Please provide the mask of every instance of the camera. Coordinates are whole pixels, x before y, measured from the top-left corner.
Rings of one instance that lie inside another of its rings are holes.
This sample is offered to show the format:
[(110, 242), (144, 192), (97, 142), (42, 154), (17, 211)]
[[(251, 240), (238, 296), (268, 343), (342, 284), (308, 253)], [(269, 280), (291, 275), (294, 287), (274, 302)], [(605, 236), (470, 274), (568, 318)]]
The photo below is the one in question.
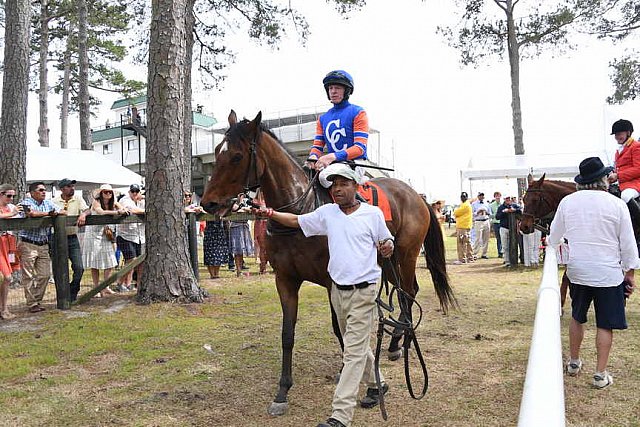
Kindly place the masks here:
[(22, 208), (24, 213), (27, 214), (31, 211), (31, 209), (30, 205), (26, 204), (23, 204), (19, 206), (23, 207)]

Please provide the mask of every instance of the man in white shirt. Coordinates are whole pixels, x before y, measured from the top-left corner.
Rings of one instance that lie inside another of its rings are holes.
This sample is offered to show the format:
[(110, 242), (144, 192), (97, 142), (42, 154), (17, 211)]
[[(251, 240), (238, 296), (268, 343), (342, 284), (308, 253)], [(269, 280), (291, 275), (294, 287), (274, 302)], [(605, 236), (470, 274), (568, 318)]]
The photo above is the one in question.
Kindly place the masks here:
[(472, 203), (473, 221), (475, 240), (473, 250), (474, 256), (477, 258), (487, 259), (488, 243), (489, 243), (491, 222), (490, 221), (492, 212), (490, 204), (485, 201), (484, 193), (480, 192), (476, 200)]
[[(370, 335), (375, 313), (376, 286), (381, 274), (381, 269), (377, 262), (378, 249), (383, 257), (390, 257), (394, 247), (392, 235), (386, 226), (382, 212), (378, 207), (360, 203), (356, 198), (357, 184), (355, 171), (345, 164), (334, 163), (324, 169), (327, 181), (332, 182), (330, 190), (336, 203), (324, 205), (310, 213), (301, 215), (277, 212), (270, 208), (262, 208), (255, 212), (259, 215), (266, 216), (288, 227), (300, 228), (306, 237), (319, 235), (328, 236), (329, 256), (328, 272), (333, 281), (331, 292), (331, 303), (336, 313), (340, 330), (344, 339), (343, 368), (334, 394), (332, 416), (316, 427), (345, 427), (351, 424), (356, 404), (359, 383), (363, 382), (369, 389), (359, 405), (368, 409), (379, 403), (379, 391), (375, 382), (374, 359), (370, 346)], [(380, 373), (383, 394), (389, 389)]]
[(550, 230), (549, 243), (556, 248), (565, 238), (569, 241), (570, 255), (567, 265), (567, 275), (570, 281), (570, 293), (572, 300), (572, 317), (569, 328), (570, 358), (567, 364), (567, 373), (573, 377), (581, 371), (582, 363), (579, 355), (589, 308), (593, 300), (597, 327), (596, 339), (597, 363), (592, 385), (600, 390), (613, 384), (613, 378), (606, 370), (613, 339), (613, 329), (626, 329), (625, 300), (635, 289), (634, 270), (640, 268), (640, 263), (628, 209), (624, 202), (607, 192), (608, 187), (607, 176), (612, 168), (605, 167), (598, 157), (590, 157), (580, 163), (580, 174), (575, 177), (578, 191), (563, 198), (559, 205)]

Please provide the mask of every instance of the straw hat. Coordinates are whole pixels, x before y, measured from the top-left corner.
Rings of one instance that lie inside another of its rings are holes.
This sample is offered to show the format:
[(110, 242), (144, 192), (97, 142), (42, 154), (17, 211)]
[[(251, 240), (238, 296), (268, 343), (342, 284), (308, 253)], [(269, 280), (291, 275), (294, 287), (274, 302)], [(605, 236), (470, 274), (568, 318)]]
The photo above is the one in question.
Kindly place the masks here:
[(111, 191), (113, 194), (113, 189), (111, 185), (109, 184), (102, 184), (98, 189), (94, 190), (92, 194), (94, 198), (98, 198), (101, 192), (104, 191)]

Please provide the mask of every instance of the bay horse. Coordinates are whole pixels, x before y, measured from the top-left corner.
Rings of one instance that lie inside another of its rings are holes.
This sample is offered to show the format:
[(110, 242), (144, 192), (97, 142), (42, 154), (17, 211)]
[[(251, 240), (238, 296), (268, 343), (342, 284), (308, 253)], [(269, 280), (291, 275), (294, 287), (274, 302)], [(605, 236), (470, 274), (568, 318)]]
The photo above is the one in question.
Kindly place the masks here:
[[(523, 199), (524, 207), (520, 222), (520, 230), (525, 234), (529, 234), (533, 232), (536, 225), (548, 230), (561, 200), (566, 196), (576, 191), (576, 187), (575, 183), (565, 181), (553, 180), (545, 180), (546, 173), (537, 182), (533, 179), (532, 175), (528, 175), (528, 186)], [(569, 283), (565, 268), (562, 278), (560, 290), (561, 302), (561, 307), (564, 307)]]
[(567, 195), (576, 191), (575, 183), (565, 181), (553, 180), (545, 180), (546, 173), (537, 182), (533, 179), (532, 175), (528, 175), (528, 186), (523, 199), (524, 207), (520, 223), (520, 230), (526, 234), (532, 233), (536, 224), (547, 228), (552, 221), (560, 201)]
[[(222, 142), (215, 149), (215, 167), (202, 198), (201, 205), (207, 212), (223, 216), (229, 212), (237, 195), (260, 186), (267, 206), (281, 211), (300, 214), (314, 210), (316, 198), (325, 203), (331, 202), (328, 191), (312, 186), (310, 177), (274, 134), (263, 126), (261, 112), (252, 120), (239, 120), (232, 109), (228, 119), (229, 127)], [(287, 395), (292, 385), (292, 356), (298, 309), (298, 292), (304, 280), (323, 286), (330, 293), (332, 281), (327, 271), (329, 255), (326, 237), (305, 237), (300, 230), (284, 228), (269, 219), (267, 241), (268, 258), (275, 271), (275, 279), (282, 310), (282, 367), (277, 393), (268, 411), (270, 415), (283, 415), (288, 409)], [(394, 219), (386, 224), (395, 238), (395, 254), (400, 285), (413, 298), (419, 290), (415, 272), (417, 259), (422, 246), (441, 309), (446, 313), (449, 308), (458, 306), (448, 281), (442, 231), (434, 212), (411, 187), (401, 181), (390, 178), (375, 178), (374, 182), (387, 194)], [(401, 334), (393, 335), (388, 351), (390, 356), (402, 353), (399, 344)], [(343, 343), (334, 310), (331, 308), (333, 330), (342, 347)], [(393, 282), (394, 275), (386, 271), (386, 276)], [(383, 265), (383, 272), (389, 268)]]

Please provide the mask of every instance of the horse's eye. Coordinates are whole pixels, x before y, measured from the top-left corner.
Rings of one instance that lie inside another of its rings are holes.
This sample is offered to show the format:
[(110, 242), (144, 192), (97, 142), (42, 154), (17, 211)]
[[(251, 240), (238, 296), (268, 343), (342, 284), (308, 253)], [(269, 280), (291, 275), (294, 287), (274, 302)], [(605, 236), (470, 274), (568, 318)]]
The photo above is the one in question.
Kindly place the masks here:
[(230, 163), (237, 164), (241, 161), (243, 157), (242, 154), (238, 153), (233, 156)]

